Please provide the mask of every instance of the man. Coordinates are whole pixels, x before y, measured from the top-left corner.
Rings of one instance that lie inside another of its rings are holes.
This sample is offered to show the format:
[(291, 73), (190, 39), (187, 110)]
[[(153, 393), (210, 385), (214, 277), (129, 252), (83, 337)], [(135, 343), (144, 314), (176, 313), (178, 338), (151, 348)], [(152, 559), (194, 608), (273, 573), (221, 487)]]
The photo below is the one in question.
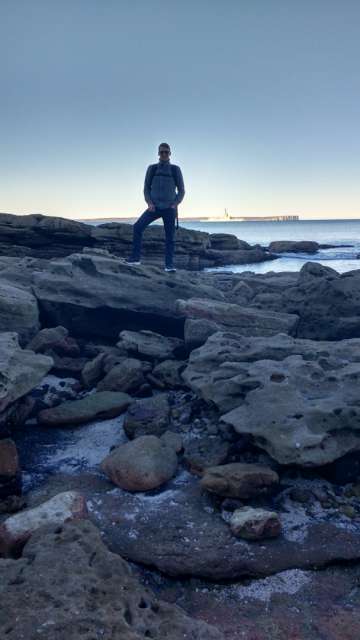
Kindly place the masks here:
[(183, 200), (185, 193), (183, 178), (180, 167), (170, 164), (171, 149), (167, 143), (161, 143), (158, 148), (159, 162), (155, 165), (150, 165), (147, 169), (144, 186), (144, 196), (148, 206), (147, 210), (142, 214), (133, 227), (133, 244), (131, 257), (125, 261), (130, 265), (140, 265), (142, 236), (144, 229), (156, 219), (162, 218), (164, 224), (166, 245), (165, 254), (165, 272), (176, 272), (173, 261), (174, 251), (175, 223), (177, 216), (177, 205)]

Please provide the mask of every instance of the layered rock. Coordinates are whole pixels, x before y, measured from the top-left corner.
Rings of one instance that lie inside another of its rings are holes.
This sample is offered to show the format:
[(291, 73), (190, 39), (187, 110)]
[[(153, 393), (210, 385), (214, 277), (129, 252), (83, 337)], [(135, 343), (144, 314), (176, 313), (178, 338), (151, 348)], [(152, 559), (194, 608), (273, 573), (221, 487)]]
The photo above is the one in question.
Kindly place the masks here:
[[(188, 318), (213, 322), (220, 328), (235, 331), (243, 335), (258, 336), (270, 336), (281, 332), (291, 334), (295, 332), (298, 319), (297, 315), (254, 309), (247, 307), (245, 308), (240, 305), (197, 298), (192, 298), (187, 300), (178, 300), (177, 307), (179, 312)], [(191, 344), (194, 340), (188, 336), (187, 341)]]
[[(130, 254), (132, 242), (133, 224), (117, 222), (106, 223), (96, 226), (73, 220), (37, 214), (27, 215), (17, 215), (0, 213), (0, 254), (10, 256), (44, 258), (64, 257), (85, 247), (91, 247), (108, 250), (115, 255), (125, 257)], [(272, 256), (264, 249), (258, 245), (253, 247), (229, 234), (210, 234), (181, 227), (176, 232), (176, 263), (179, 268), (198, 269), (231, 263), (242, 264), (271, 260)], [(145, 231), (143, 239), (143, 255), (147, 263), (164, 266), (165, 238), (162, 226), (153, 225)]]
[(266, 338), (247, 338), (219, 332), (209, 338), (204, 346), (192, 352), (187, 369), (182, 373), (186, 383), (206, 400), (216, 404), (222, 415), (222, 421), (231, 426), (239, 433), (251, 435), (257, 445), (264, 449), (277, 461), (284, 464), (298, 464), (304, 466), (319, 466), (335, 460), (348, 452), (360, 449), (360, 427), (357, 397), (358, 382), (360, 378), (360, 340), (350, 340), (337, 343), (294, 339), (284, 335), (275, 336), (270, 340)]
[(213, 287), (204, 283), (196, 274), (166, 274), (155, 267), (130, 267), (115, 257), (106, 253), (85, 252), (50, 262), (47, 271), (34, 273), (34, 291), (46, 323), (51, 326), (59, 324), (66, 327), (74, 336), (116, 338), (122, 329), (150, 329), (165, 335), (182, 336), (184, 321), (176, 309), (176, 299), (187, 299), (196, 295), (220, 301), (224, 296)]

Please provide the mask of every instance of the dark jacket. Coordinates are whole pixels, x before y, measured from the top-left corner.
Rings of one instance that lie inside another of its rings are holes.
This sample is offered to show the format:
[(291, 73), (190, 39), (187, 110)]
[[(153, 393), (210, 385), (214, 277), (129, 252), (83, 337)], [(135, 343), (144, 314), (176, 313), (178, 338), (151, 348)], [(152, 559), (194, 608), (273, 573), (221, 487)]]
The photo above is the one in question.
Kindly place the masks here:
[[(170, 165), (170, 161), (159, 161), (156, 166), (156, 171), (150, 185), (150, 180), (152, 172), (152, 165), (149, 166), (146, 173), (144, 187), (144, 193), (145, 201), (149, 204), (153, 203), (158, 209), (164, 209), (168, 208), (173, 204), (177, 205), (183, 200), (185, 193), (183, 177), (180, 167), (176, 165)], [(171, 172), (171, 166), (174, 167), (177, 175), (177, 193), (175, 182)]]

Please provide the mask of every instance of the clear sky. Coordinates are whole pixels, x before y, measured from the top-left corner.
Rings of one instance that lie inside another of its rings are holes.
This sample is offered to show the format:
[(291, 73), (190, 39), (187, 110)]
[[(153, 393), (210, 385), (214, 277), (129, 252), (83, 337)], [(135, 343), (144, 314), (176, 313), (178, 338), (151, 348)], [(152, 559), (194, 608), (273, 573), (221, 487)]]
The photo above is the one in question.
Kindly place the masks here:
[(146, 167), (157, 160), (157, 145), (164, 140), (172, 146), (172, 161), (182, 167), (187, 195), (179, 209), (180, 215), (221, 215), (226, 207), (232, 215), (297, 214), (305, 218), (360, 217), (360, 1), (351, 0), (0, 0), (0, 177), (0, 211), (19, 213), (39, 212), (67, 217), (137, 216), (146, 208), (143, 198), (143, 184)]

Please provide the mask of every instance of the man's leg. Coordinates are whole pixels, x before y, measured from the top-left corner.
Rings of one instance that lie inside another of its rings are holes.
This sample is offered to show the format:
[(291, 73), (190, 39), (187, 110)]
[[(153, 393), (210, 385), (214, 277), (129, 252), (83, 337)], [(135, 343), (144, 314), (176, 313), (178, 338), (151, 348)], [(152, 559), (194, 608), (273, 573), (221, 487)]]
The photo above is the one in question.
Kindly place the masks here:
[(174, 252), (175, 221), (176, 217), (176, 209), (172, 208), (162, 210), (162, 216), (164, 225), (166, 246), (165, 253), (165, 268), (173, 268), (174, 266), (173, 260)]
[(133, 226), (133, 240), (132, 253), (129, 261), (140, 261), (141, 254), (142, 236), (144, 229), (155, 220), (161, 217), (161, 213), (156, 210), (152, 212), (147, 209), (139, 218)]

